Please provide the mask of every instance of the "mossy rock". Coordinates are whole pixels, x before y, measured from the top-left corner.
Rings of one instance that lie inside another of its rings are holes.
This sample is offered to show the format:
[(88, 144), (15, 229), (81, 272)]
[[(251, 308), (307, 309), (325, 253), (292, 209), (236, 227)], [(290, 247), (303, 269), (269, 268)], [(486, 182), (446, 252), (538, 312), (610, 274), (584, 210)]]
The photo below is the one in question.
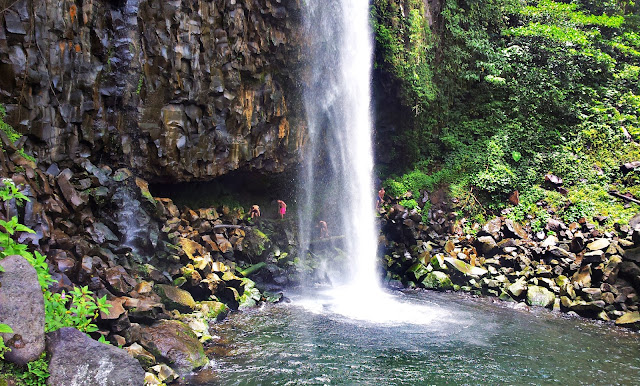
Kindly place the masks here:
[(527, 291), (527, 304), (533, 306), (538, 306), (547, 308), (551, 308), (555, 301), (555, 297), (554, 293), (543, 287), (538, 286), (530, 285)]
[(242, 252), (247, 256), (251, 258), (261, 258), (265, 251), (269, 250), (271, 245), (271, 241), (267, 235), (261, 231), (257, 229), (253, 228), (246, 231), (246, 233), (242, 243)]
[(413, 281), (420, 282), (429, 272), (429, 271), (425, 265), (419, 262), (410, 267), (406, 272), (405, 274), (408, 278), (408, 279)]
[(437, 271), (429, 272), (421, 283), (425, 288), (444, 291), (453, 289), (453, 284), (451, 280), (447, 274), (443, 272)]

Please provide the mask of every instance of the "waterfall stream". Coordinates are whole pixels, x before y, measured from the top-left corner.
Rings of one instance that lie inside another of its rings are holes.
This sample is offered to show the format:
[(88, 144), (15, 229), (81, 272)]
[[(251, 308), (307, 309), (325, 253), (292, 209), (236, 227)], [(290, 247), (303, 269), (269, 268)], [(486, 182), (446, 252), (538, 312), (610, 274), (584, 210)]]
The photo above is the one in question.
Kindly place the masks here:
[(371, 100), (371, 75), (373, 52), (373, 39), (369, 22), (369, 2), (365, 0), (329, 0), (325, 1), (309, 1), (306, 6), (305, 25), (308, 35), (311, 66), (304, 95), (308, 124), (308, 140), (304, 155), (304, 166), (301, 179), (302, 209), (300, 213), (301, 250), (306, 254), (317, 229), (316, 225), (321, 219), (328, 223), (332, 235), (344, 236), (344, 251), (347, 263), (331, 265), (325, 270), (333, 285), (333, 289), (320, 296), (323, 307), (329, 305), (333, 311), (359, 318), (369, 319), (374, 316), (372, 304), (367, 304), (359, 294), (368, 293), (370, 299), (374, 299), (373, 293), (382, 294), (376, 269), (377, 237), (375, 229), (373, 171)]
[(343, 236), (345, 261), (338, 263), (331, 261), (325, 268), (325, 273), (332, 283), (332, 288), (317, 292), (298, 302), (312, 312), (320, 310), (343, 315), (349, 318), (381, 323), (398, 322), (422, 323), (434, 318), (432, 310), (422, 307), (404, 307), (381, 289), (377, 265), (377, 237), (374, 204), (371, 96), (371, 77), (373, 54), (373, 40), (369, 17), (369, 2), (365, 0), (328, 0), (307, 2), (305, 24), (308, 35), (311, 66), (304, 95), (308, 124), (309, 137), (304, 155), (304, 165), (301, 183), (300, 237), (302, 254), (306, 255), (317, 231), (318, 220), (326, 220), (333, 235)]
[(372, 124), (370, 106), (370, 84), (373, 49), (371, 30), (369, 23), (369, 3), (365, 0), (328, 0), (324, 1), (309, 1), (306, 6), (305, 24), (310, 46), (311, 68), (305, 92), (305, 101), (308, 123), (309, 136), (304, 156), (304, 168), (301, 187), (303, 208), (300, 218), (302, 250), (307, 251), (318, 220), (326, 220), (333, 235), (344, 235), (345, 253), (348, 257), (348, 265), (330, 273), (334, 284), (356, 286), (362, 290), (374, 290), (378, 288), (376, 261), (377, 241), (374, 222), (374, 189), (372, 181), (373, 162), (372, 145)]

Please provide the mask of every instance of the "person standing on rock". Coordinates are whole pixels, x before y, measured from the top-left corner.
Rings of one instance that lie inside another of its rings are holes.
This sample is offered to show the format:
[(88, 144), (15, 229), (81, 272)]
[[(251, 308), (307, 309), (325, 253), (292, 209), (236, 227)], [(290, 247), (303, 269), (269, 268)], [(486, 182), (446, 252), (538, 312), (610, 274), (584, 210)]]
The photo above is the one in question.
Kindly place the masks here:
[(376, 210), (379, 210), (383, 203), (384, 203), (384, 199), (385, 191), (384, 187), (380, 187), (382, 188), (378, 191), (378, 194), (376, 200)]
[(252, 219), (261, 216), (260, 209), (258, 205), (254, 205), (251, 207), (250, 214)]
[(322, 220), (320, 220), (318, 224), (318, 226), (320, 229), (320, 237), (321, 239), (328, 238), (329, 236), (328, 226), (326, 222)]
[(281, 219), (284, 219), (284, 215), (286, 214), (286, 210), (287, 206), (285, 202), (281, 200), (277, 200), (277, 203), (279, 207), (279, 212)]

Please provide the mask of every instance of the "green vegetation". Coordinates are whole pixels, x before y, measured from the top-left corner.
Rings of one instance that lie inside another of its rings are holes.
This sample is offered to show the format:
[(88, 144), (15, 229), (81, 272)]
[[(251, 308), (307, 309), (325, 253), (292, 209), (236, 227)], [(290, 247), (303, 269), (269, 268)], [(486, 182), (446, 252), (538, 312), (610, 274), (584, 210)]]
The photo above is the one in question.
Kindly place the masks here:
[[(391, 169), (385, 184), (390, 195), (402, 197), (406, 191), (430, 190), (446, 185), (465, 212), (479, 217), (508, 208), (509, 216), (525, 219), (529, 215), (532, 227), (538, 228), (550, 211), (566, 221), (601, 214), (610, 217), (609, 223), (626, 221), (635, 211), (607, 194), (610, 189), (639, 194), (637, 171), (624, 175), (620, 171), (620, 164), (640, 159), (640, 79), (640, 5), (628, 0), (521, 1), (513, 0), (448, 0), (443, 2), (441, 14), (427, 26), (423, 1), (375, 0), (371, 9), (376, 38), (376, 65), (393, 78), (405, 105), (415, 112), (413, 125), (397, 135), (398, 157), (383, 170)], [(563, 179), (567, 195), (541, 188), (546, 173), (553, 173)], [(516, 190), (520, 192), (520, 204), (514, 207), (506, 199)], [(550, 205), (545, 211), (535, 204), (542, 201)]]
[(9, 383), (10, 385), (23, 386), (44, 386), (49, 376), (48, 366), (49, 364), (46, 358), (46, 354), (44, 352), (40, 358), (34, 361), (27, 363), (27, 366), (24, 368), (8, 362), (0, 361), (0, 385), (9, 380), (15, 383)]
[[(19, 222), (17, 216), (13, 216), (9, 221), (0, 220), (0, 225), (3, 229), (0, 233), (0, 263), (3, 258), (12, 255), (19, 255), (25, 258), (36, 270), (39, 283), (43, 291), (45, 307), (45, 332), (53, 331), (63, 327), (74, 327), (87, 333), (97, 331), (97, 327), (93, 322), (98, 316), (99, 312), (107, 312), (110, 305), (106, 304), (106, 296), (96, 299), (87, 287), (75, 288), (67, 294), (63, 291), (62, 293), (53, 293), (48, 290), (49, 286), (55, 282), (49, 272), (45, 257), (37, 251), (30, 252), (27, 245), (18, 243), (12, 238), (18, 232), (34, 233), (34, 231)], [(44, 385), (48, 376), (48, 364), (44, 356), (38, 360), (28, 363), (26, 370), (0, 360), (0, 370), (17, 381), (19, 385)], [(14, 183), (11, 179), (4, 178), (0, 190), (0, 198), (3, 202), (13, 200), (19, 205), (29, 200)], [(4, 353), (10, 349), (5, 346), (4, 340), (0, 336), (0, 359), (4, 358)], [(0, 333), (12, 333), (11, 327), (0, 323)]]
[[(11, 142), (15, 144), (22, 136), (21, 134), (17, 132), (14, 128), (5, 122), (3, 121), (6, 116), (6, 110), (4, 106), (0, 104), (0, 130), (4, 132), (7, 136)], [(33, 156), (26, 154), (22, 148), (18, 148), (18, 153), (26, 159), (35, 162), (35, 158)], [(5, 150), (2, 147), (2, 141), (0, 141), (0, 149)]]

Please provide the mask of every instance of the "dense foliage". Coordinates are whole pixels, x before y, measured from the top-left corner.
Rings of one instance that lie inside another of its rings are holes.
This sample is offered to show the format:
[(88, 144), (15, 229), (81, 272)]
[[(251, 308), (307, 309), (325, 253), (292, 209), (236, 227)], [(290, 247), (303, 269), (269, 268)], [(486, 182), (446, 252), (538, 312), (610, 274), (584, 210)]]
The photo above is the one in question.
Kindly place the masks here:
[[(508, 205), (507, 197), (515, 190), (520, 191), (521, 204), (510, 211), (515, 218), (537, 211), (535, 203), (545, 199), (564, 220), (599, 212), (624, 221), (632, 213), (605, 192), (612, 188), (635, 193), (636, 171), (623, 176), (619, 168), (622, 163), (640, 159), (640, 153), (636, 141), (640, 141), (640, 5), (628, 0), (521, 1), (515, 0), (442, 0), (442, 9), (428, 25), (423, 1), (375, 0), (371, 11), (377, 42), (376, 65), (396, 79), (396, 87), (402, 88), (405, 105), (414, 107), (416, 124), (398, 135), (397, 142), (411, 158), (396, 161), (396, 174), (385, 182), (393, 195), (447, 184), (454, 195), (469, 204), (465, 209), (476, 214), (498, 211)], [(546, 173), (552, 173), (564, 179), (565, 195), (541, 188)]]

